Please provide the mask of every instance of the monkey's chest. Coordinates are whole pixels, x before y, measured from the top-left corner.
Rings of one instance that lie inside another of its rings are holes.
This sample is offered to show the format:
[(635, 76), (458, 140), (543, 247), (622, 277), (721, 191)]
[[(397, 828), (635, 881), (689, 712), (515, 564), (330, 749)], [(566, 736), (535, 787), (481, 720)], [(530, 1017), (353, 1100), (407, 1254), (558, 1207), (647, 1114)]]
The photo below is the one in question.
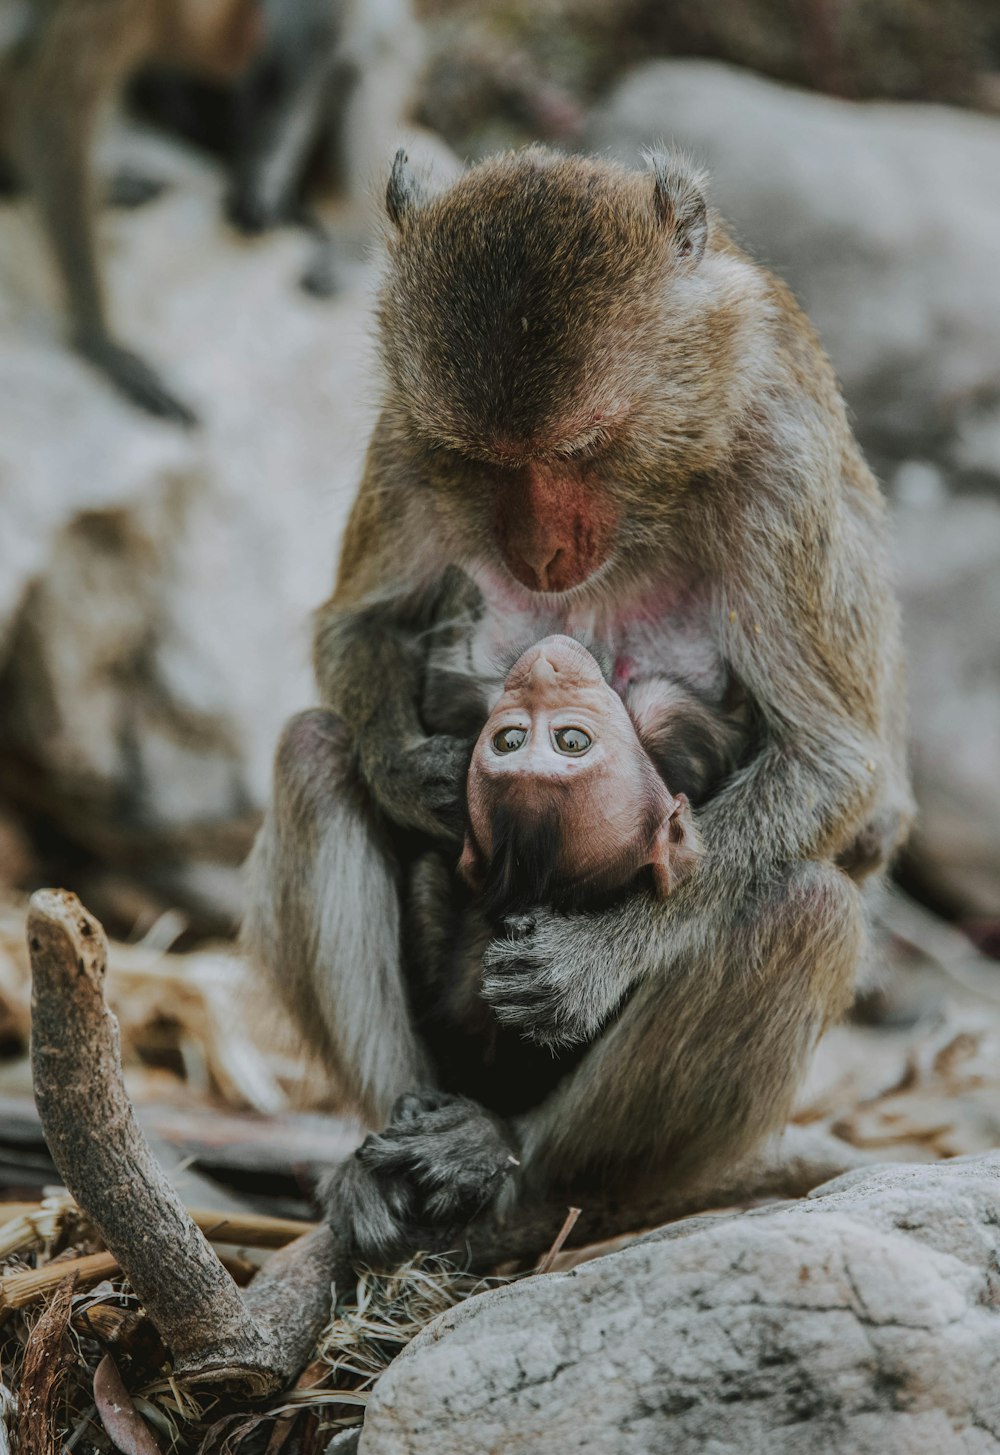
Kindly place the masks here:
[(556, 608), (499, 590), (487, 595), (489, 583), (474, 607), (442, 623), (433, 633), (428, 655), (422, 714), (428, 731), (475, 735), (501, 694), (506, 673), (522, 652), (545, 636), (559, 633), (576, 637), (596, 655), (615, 689), (623, 694), (630, 684), (663, 674), (686, 684), (708, 701), (721, 701), (727, 686), (727, 672), (712, 633), (709, 597), (689, 590), (663, 591), (616, 611), (590, 606)]

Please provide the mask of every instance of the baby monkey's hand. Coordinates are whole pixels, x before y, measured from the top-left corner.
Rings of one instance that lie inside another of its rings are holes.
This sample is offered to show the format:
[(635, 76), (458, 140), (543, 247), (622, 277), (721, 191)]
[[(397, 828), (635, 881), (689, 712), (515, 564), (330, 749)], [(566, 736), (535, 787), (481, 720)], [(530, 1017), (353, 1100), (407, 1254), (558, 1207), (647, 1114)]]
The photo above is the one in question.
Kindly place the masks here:
[(613, 948), (601, 943), (600, 916), (564, 916), (542, 906), (524, 915), (509, 916), (504, 922), (507, 936), (492, 940), (483, 956), (482, 994), (501, 1024), (552, 1050), (591, 1041), (618, 1007), (629, 987), (629, 977), (615, 960)]

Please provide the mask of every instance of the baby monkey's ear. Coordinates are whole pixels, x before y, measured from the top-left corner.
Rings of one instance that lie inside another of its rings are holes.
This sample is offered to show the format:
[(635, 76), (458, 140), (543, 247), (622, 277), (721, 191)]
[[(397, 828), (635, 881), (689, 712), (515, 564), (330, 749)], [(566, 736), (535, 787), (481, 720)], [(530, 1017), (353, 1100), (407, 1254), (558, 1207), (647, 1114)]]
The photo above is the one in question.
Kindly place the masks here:
[(466, 829), (462, 853), (457, 868), (458, 874), (471, 889), (477, 892), (482, 889), (485, 878), (485, 867), (481, 853), (470, 831)]
[(689, 801), (683, 793), (675, 797), (673, 807), (656, 832), (651, 848), (649, 861), (657, 894), (660, 898), (668, 896), (694, 871), (701, 856), (702, 846)]

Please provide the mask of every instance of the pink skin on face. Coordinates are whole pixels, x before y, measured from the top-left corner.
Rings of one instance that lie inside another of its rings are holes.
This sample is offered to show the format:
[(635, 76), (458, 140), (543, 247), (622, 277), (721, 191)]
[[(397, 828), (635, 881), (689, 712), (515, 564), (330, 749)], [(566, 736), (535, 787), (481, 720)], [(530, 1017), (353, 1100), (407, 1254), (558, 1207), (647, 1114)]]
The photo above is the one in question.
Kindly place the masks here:
[[(693, 847), (693, 828), (682, 844), (681, 827), (686, 821), (686, 800), (671, 795), (646, 754), (622, 700), (605, 681), (595, 660), (580, 644), (564, 636), (551, 636), (525, 651), (508, 674), (503, 691), (477, 741), (469, 771), (468, 796), (470, 827), (459, 869), (472, 884), (492, 852), (491, 833), (492, 811), (501, 796), (526, 815), (542, 804), (557, 806), (568, 861), (559, 867), (571, 877), (590, 877), (629, 854), (637, 864), (650, 863), (662, 893), (676, 882), (685, 852)], [(660, 826), (650, 842), (638, 842), (652, 820)]]

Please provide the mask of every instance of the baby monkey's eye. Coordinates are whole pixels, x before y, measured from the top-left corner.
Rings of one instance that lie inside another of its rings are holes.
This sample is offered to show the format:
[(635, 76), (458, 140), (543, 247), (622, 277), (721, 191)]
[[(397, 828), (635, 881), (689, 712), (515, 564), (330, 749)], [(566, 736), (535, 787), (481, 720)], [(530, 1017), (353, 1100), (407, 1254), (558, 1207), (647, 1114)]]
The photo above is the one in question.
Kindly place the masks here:
[(493, 747), (500, 753), (507, 753), (515, 751), (524, 743), (527, 734), (525, 729), (517, 727), (507, 727), (496, 733), (493, 738)]
[(575, 727), (567, 727), (556, 731), (554, 735), (556, 747), (560, 752), (571, 755), (580, 755), (586, 752), (592, 744), (592, 739), (583, 729)]

